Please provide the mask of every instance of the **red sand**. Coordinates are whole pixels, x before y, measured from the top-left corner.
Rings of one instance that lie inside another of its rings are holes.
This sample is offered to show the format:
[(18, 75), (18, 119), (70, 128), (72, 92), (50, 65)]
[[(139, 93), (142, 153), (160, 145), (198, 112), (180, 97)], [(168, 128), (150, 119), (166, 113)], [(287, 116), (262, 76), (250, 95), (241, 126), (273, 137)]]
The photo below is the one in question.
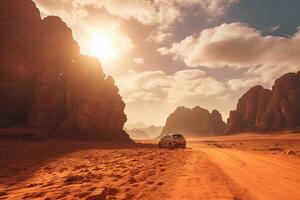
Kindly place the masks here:
[(101, 188), (108, 188), (108, 195), (106, 199), (297, 199), (300, 195), (300, 136), (293, 134), (270, 135), (266, 136), (249, 134), (242, 134), (233, 136), (201, 138), (196, 141), (189, 142), (189, 148), (175, 150), (159, 149), (155, 146), (147, 145), (134, 146), (130, 147), (74, 141), (56, 140), (47, 141), (1, 140), (0, 145), (0, 199), (86, 199)]

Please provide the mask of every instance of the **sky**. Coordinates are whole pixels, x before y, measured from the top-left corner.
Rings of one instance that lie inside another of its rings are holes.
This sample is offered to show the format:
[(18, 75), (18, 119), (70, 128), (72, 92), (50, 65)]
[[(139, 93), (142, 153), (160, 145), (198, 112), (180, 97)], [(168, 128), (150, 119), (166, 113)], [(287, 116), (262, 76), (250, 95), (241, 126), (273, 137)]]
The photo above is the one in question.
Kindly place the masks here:
[(163, 125), (169, 114), (175, 110), (177, 106), (184, 106), (189, 107), (200, 106), (210, 111), (215, 109), (219, 110), (226, 121), (230, 111), (235, 109), (239, 97), (251, 87), (259, 84), (271, 89), (275, 79), (288, 72), (295, 72), (300, 70), (300, 23), (299, 0), (168, 0), (34, 0), (41, 12), (42, 17), (53, 15), (60, 16), (73, 31), (74, 37), (80, 45), (81, 53), (98, 57), (106, 74), (114, 77), (126, 105), (125, 112), (128, 118), (128, 123), (142, 122), (149, 125)]

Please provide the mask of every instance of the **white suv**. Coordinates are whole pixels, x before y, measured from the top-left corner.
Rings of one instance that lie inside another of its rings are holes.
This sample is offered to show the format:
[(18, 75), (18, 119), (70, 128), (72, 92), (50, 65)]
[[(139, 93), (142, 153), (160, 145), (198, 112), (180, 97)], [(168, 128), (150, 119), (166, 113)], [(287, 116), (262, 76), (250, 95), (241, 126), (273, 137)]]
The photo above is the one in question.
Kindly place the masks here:
[(159, 144), (159, 148), (167, 148), (171, 149), (176, 148), (186, 148), (186, 141), (182, 134), (168, 134), (160, 139)]

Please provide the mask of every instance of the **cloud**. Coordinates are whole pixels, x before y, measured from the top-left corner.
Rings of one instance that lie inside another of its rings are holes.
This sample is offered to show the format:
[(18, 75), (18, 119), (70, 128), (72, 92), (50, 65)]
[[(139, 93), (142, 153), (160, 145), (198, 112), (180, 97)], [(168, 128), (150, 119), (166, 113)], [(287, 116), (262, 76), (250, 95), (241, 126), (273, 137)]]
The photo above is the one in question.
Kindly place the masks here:
[(84, 2), (84, 4), (78, 0), (71, 1), (69, 0), (55, 0), (57, 1), (49, 0), (33, 0), (37, 5), (40, 10), (43, 17), (50, 15), (55, 15), (59, 16), (70, 26), (74, 25), (81, 21), (84, 17), (88, 16), (88, 12), (85, 8), (84, 6), (93, 2), (88, 0)]
[(247, 68), (257, 66), (294, 66), (300, 64), (299, 49), (300, 51), (300, 30), (291, 37), (262, 36), (259, 31), (245, 24), (239, 23), (233, 23), (231, 24), (225, 24), (212, 28), (206, 29), (197, 34), (192, 35), (187, 37), (179, 43), (175, 43), (169, 48), (161, 48), (157, 50), (162, 54), (160, 55), (170, 55), (175, 59), (180, 59), (184, 61), (187, 66), (191, 67), (204, 66), (212, 68), (219, 68), (227, 66), (235, 68)]
[(277, 26), (271, 26), (266, 28), (262, 30), (262, 33), (266, 34), (270, 34), (274, 32), (275, 32), (280, 29), (280, 25), (275, 25)]
[(143, 64), (144, 62), (144, 58), (134, 58), (134, 62), (137, 64)]
[(181, 41), (173, 44), (170, 48), (163, 47), (157, 50), (161, 55), (170, 56), (176, 60), (182, 60), (188, 67), (194, 67), (203, 66), (216, 69), (225, 67), (233, 69), (244, 69), (247, 71), (241, 79), (233, 79), (228, 82), (231, 89), (236, 90), (243, 87), (250, 87), (256, 84), (265, 84), (269, 87), (273, 80), (284, 73), (292, 71), (296, 71), (300, 69), (300, 28), (294, 35), (283, 37), (269, 35), (265, 36), (259, 31), (250, 27), (246, 24), (240, 23), (233, 23), (229, 24), (223, 24), (213, 28), (209, 28), (187, 37)]
[[(154, 23), (158, 24), (158, 27), (155, 33), (148, 38), (151, 40), (160, 43), (165, 41), (173, 36), (172, 32), (170, 32), (170, 27), (177, 23), (183, 23), (187, 15), (193, 15), (197, 17), (201, 14), (206, 15), (208, 19), (213, 19), (217, 17), (221, 16), (225, 14), (229, 7), (239, 2), (238, 0), (175, 0), (171, 1), (159, 0), (155, 0), (153, 4), (155, 10), (154, 16), (156, 16), (154, 19)], [(191, 12), (190, 8), (192, 8), (196, 11)]]
[(226, 101), (230, 99), (231, 97), (232, 99), (232, 94), (227, 94), (219, 97), (217, 97), (217, 100)]
[(161, 99), (153, 93), (149, 92), (141, 91), (138, 91), (131, 93), (131, 95), (126, 98), (126, 103), (135, 102), (137, 100), (147, 102), (151, 102), (160, 101)]
[(229, 8), (235, 4), (239, 3), (239, 0), (174, 0), (177, 1), (179, 3), (181, 3), (187, 5), (198, 5), (201, 9), (202, 12), (211, 17), (215, 17), (224, 15)]
[(260, 83), (261, 82), (259, 78), (243, 78), (239, 79), (232, 79), (228, 81), (228, 84), (232, 90), (237, 90), (241, 88), (247, 88), (252, 87)]
[(102, 2), (103, 7), (111, 14), (127, 20), (130, 19), (135, 19), (140, 22), (144, 24), (150, 24), (154, 22), (155, 15), (155, 9), (151, 3), (150, 1), (138, 0), (113, 0), (115, 1), (109, 0), (103, 0)]
[(209, 76), (204, 72), (200, 70), (196, 69), (195, 70), (191, 69), (192, 70), (182, 70), (170, 75), (168, 75), (161, 71), (148, 71), (139, 73), (135, 72), (116, 78), (117, 84), (119, 86), (122, 97), (123, 96), (126, 103), (141, 101), (153, 102), (156, 101), (161, 101), (165, 100), (171, 102), (176, 102), (182, 100), (186, 98), (197, 96), (201, 96), (206, 97), (218, 94), (225, 90), (225, 86), (221, 83), (213, 78)]
[[(34, 0), (42, 12), (43, 16), (54, 14), (61, 16), (70, 26), (79, 23), (90, 14), (88, 8), (97, 9), (99, 13), (105, 11), (112, 16), (125, 20), (129, 20), (133, 19), (145, 25), (154, 25), (156, 30), (153, 33), (149, 38), (156, 42), (160, 42), (164, 41), (172, 36), (170, 29), (173, 25), (179, 22), (183, 22), (186, 16), (191, 14), (197, 16), (200, 14), (205, 14), (209, 19), (224, 15), (229, 7), (239, 2), (237, 0), (172, 0), (168, 1), (164, 0), (101, 0), (55, 0), (57, 1), (49, 0)], [(189, 8), (193, 8), (193, 13), (190, 13)]]
[(127, 20), (130, 19), (135, 19), (140, 22), (144, 24), (157, 24), (160, 26), (159, 30), (164, 30), (176, 22), (183, 21), (184, 16), (188, 13), (184, 9), (186, 8), (195, 7), (198, 13), (205, 13), (209, 18), (220, 16), (225, 14), (228, 8), (240, 1), (237, 0), (175, 0), (165, 1), (167, 0), (155, 0), (151, 1), (147, 0), (113, 0), (115, 1), (107, 0), (102, 0), (102, 6), (111, 14)]

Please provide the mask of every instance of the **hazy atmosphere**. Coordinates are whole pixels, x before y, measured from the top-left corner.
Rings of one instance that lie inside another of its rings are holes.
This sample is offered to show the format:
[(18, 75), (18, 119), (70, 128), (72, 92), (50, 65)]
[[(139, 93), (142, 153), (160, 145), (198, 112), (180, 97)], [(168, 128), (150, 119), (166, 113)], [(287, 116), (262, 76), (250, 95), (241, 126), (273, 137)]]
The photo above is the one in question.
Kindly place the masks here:
[(191, 107), (199, 105), (210, 110), (217, 109), (222, 113), (224, 122), (229, 115), (229, 111), (234, 109), (239, 96), (245, 92), (249, 87), (260, 84), (268, 88), (272, 87), (274, 79), (288, 72), (299, 70), (300, 61), (299, 52), (300, 39), (299, 24), (297, 20), (300, 16), (299, 10), (300, 2), (296, 0), (285, 1), (277, 0), (202, 0), (176, 0), (172, 1), (158, 0), (85, 0), (81, 1), (69, 0), (34, 0), (41, 11), (42, 16), (53, 15), (59, 15), (72, 28), (74, 37), (78, 42), (83, 54), (96, 56), (101, 60), (105, 73), (113, 76), (116, 81), (126, 105), (125, 112), (128, 118), (128, 123), (142, 122), (147, 124), (162, 125), (170, 112), (174, 111), (177, 105)]
[(300, 0), (63, 0), (0, 0), (0, 200), (196, 200), (298, 200), (300, 195)]

